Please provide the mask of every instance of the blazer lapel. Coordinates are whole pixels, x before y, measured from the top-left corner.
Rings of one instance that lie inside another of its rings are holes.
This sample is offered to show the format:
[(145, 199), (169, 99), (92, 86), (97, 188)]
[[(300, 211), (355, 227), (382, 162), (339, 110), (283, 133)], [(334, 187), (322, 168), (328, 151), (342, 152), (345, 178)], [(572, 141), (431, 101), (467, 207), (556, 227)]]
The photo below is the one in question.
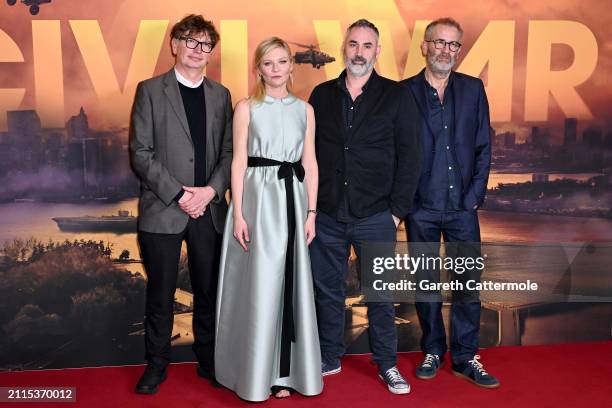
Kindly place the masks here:
[(415, 98), (418, 108), (429, 130), (428, 134), (433, 135), (433, 132), (430, 126), (429, 119), (428, 104), (427, 100), (426, 89), (424, 75), (424, 69), (415, 77), (409, 81), (409, 86), (411, 89)]
[(185, 132), (188, 136), (191, 142), (193, 143), (191, 137), (183, 103), (182, 99), (174, 71), (174, 68), (167, 73), (164, 81), (165, 85), (164, 92), (169, 101)]
[(218, 100), (216, 92), (208, 80), (204, 78), (203, 86), (205, 99), (206, 121), (206, 178), (208, 178), (212, 172), (213, 166), (215, 164), (217, 155), (216, 150), (216, 145), (213, 136), (213, 123), (217, 120), (215, 107)]
[(459, 75), (455, 75), (453, 71), (453, 73), (451, 73), (453, 82), (453, 93), (454, 101), (453, 99), (454, 113), (454, 128), (453, 137), (456, 138), (456, 134), (458, 133), (458, 129), (460, 129), (458, 121), (462, 117), (463, 111), (465, 105), (461, 99), (466, 93), (464, 89), (464, 83)]

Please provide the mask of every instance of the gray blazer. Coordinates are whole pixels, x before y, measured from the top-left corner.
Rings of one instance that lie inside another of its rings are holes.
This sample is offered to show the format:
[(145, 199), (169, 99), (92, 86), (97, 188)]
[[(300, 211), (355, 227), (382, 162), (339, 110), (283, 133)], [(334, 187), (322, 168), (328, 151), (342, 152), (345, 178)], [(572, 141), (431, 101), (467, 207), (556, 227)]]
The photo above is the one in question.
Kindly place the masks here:
[[(194, 149), (184, 108), (174, 69), (164, 74), (138, 83), (131, 115), (129, 141), (130, 154), (132, 166), (141, 182), (138, 229), (145, 232), (174, 234), (183, 231), (190, 217), (180, 209), (174, 198), (182, 190), (182, 185), (193, 186), (194, 180)], [(212, 219), (217, 232), (222, 233), (228, 206), (224, 195), (230, 184), (230, 171), (232, 156), (232, 121), (233, 113), (230, 94), (227, 88), (205, 77), (204, 88), (206, 108), (206, 183), (216, 191), (217, 195), (209, 205), (207, 211), (211, 211)]]

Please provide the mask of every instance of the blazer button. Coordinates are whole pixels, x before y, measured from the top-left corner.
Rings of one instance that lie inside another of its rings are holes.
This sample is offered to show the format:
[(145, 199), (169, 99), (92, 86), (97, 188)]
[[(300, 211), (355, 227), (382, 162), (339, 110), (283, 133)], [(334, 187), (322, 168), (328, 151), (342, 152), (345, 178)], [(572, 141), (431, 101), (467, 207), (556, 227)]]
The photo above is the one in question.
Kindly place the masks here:
[(195, 159), (191, 158), (190, 157), (189, 162), (193, 162), (194, 160)]

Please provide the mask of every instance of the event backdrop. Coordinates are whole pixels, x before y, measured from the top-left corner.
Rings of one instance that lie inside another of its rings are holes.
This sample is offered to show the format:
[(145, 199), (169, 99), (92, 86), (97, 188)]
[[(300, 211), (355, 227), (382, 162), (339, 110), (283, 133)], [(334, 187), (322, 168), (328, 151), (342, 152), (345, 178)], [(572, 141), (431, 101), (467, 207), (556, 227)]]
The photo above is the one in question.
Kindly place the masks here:
[[(250, 57), (258, 41), (275, 34), (291, 42), (295, 59), (295, 92), (305, 99), (316, 84), (337, 76), (343, 68), (340, 46), (345, 27), (358, 18), (370, 18), (380, 28), (382, 49), (376, 70), (395, 81), (416, 74), (425, 64), (419, 49), (426, 23), (438, 17), (453, 16), (465, 29), (459, 71), (483, 78), (492, 111), (493, 166), (485, 208), (480, 211), (482, 236), (493, 252), (510, 252), (487, 267), (487, 276), (494, 279), (546, 279), (565, 300), (517, 299), (513, 302), (488, 300), (483, 305), (481, 345), (550, 343), (610, 338), (612, 311), (609, 295), (612, 288), (609, 265), (612, 236), (612, 111), (612, 88), (607, 81), (612, 70), (612, 30), (607, 2), (558, 0), (527, 2), (510, 0), (454, 1), (405, 1), (235, 0), (223, 1), (109, 0), (102, 2), (55, 0), (29, 0), (32, 6), (9, 0), (0, 5), (0, 369), (35, 369), (136, 363), (143, 361), (144, 274), (135, 237), (138, 184), (129, 167), (127, 144), (129, 114), (137, 82), (168, 70), (173, 64), (168, 38), (170, 26), (187, 13), (201, 13), (216, 23), (222, 37), (205, 74), (230, 88), (234, 102), (248, 95), (253, 79)], [(173, 340), (175, 361), (194, 360), (190, 350), (192, 301), (186, 262), (182, 257), (176, 298)], [(353, 258), (348, 286), (346, 340), (350, 352), (368, 352), (367, 321)], [(402, 351), (417, 350), (420, 331), (412, 303), (398, 303), (396, 320)], [(559, 267), (547, 275), (542, 264), (554, 258)], [(405, 230), (399, 229), (398, 238), (406, 241)], [(575, 300), (596, 290), (598, 295)]]

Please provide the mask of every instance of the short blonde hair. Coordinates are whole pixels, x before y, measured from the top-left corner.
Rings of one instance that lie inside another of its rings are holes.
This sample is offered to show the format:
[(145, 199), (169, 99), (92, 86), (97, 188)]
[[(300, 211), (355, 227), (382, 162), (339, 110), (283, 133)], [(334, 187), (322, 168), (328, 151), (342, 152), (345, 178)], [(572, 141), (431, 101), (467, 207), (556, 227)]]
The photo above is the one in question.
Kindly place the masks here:
[[(277, 37), (270, 37), (259, 43), (254, 53), (253, 62), (253, 70), (256, 75), (256, 81), (251, 94), (250, 99), (255, 102), (262, 102), (265, 96), (265, 84), (262, 77), (259, 73), (259, 67), (265, 55), (272, 50), (276, 48), (281, 48), (285, 50), (291, 60), (293, 59), (290, 47), (287, 42)], [(287, 85), (287, 89), (291, 94), (292, 88), (292, 78), (290, 75)]]

